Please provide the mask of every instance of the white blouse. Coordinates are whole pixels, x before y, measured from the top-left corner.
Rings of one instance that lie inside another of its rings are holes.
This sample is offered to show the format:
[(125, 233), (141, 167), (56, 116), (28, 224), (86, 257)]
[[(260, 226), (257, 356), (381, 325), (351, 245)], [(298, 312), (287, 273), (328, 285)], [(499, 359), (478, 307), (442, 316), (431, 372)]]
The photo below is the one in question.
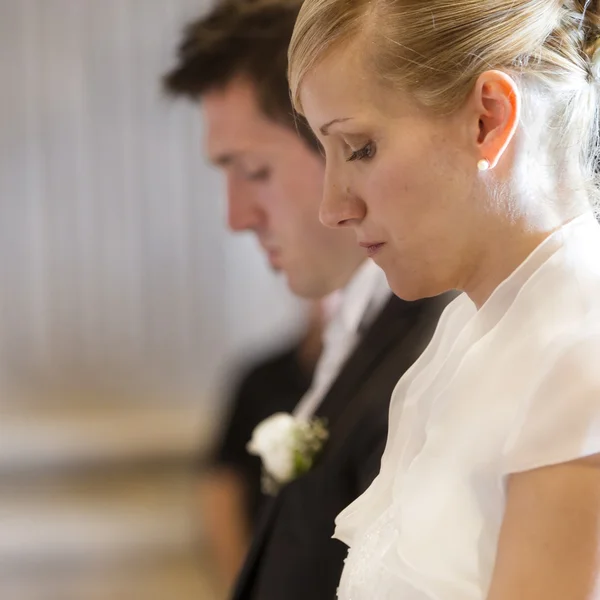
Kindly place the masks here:
[(426, 351), (399, 382), (392, 396), (389, 435), (379, 474), (368, 490), (338, 516), (335, 536), (350, 546), (338, 593), (341, 600), (485, 600), (488, 592), (505, 504), (507, 475), (600, 453), (600, 227), (591, 213), (574, 220), (547, 239), (493, 294), (479, 312), (464, 293), (448, 306)]

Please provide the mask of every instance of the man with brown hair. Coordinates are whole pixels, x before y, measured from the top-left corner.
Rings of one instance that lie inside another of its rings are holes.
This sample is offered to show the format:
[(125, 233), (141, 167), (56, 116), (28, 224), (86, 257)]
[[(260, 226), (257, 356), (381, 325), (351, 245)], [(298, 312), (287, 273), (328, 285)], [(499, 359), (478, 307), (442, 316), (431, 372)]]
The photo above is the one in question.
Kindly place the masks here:
[(293, 413), (298, 422), (310, 422), (315, 416), (327, 423), (329, 438), (311, 470), (282, 486), (266, 506), (233, 595), (236, 600), (333, 600), (346, 551), (342, 543), (331, 539), (336, 515), (366, 489), (377, 473), (387, 434), (387, 412), (392, 389), (428, 342), (447, 299), (443, 298), (407, 303), (391, 295), (382, 271), (369, 259), (349, 232), (326, 229), (318, 220), (326, 167), (313, 136), (301, 119), (296, 120), (291, 107), (286, 80), (287, 50), (300, 2), (285, 0), (226, 0), (185, 30), (176, 68), (164, 78), (166, 89), (171, 93), (201, 102), (207, 127), (206, 148), (210, 161), (223, 170), (227, 181), (229, 224), (233, 231), (254, 231), (273, 268), (283, 272), (292, 291), (305, 298), (329, 298), (327, 303), (331, 311), (324, 335), (324, 348), (311, 386)]

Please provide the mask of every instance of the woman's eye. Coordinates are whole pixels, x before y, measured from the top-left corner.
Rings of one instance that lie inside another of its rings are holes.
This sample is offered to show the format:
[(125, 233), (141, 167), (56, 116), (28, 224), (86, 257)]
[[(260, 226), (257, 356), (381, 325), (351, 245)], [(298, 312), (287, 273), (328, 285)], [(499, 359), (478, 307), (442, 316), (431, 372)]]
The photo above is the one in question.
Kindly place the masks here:
[(351, 161), (370, 159), (375, 155), (375, 145), (373, 142), (369, 142), (362, 148), (353, 152), (347, 160), (347, 162), (353, 162)]
[(270, 169), (266, 167), (254, 171), (246, 173), (245, 177), (248, 181), (257, 182), (264, 181), (268, 179), (270, 175)]

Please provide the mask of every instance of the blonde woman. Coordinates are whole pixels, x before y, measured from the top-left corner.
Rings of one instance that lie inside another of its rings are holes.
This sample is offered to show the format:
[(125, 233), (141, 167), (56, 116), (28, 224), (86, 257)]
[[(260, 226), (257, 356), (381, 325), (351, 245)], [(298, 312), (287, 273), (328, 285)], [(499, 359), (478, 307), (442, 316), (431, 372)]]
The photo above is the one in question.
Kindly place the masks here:
[(600, 85), (600, 8), (595, 0), (305, 0), (288, 53), (291, 95), (322, 144), (326, 157), (326, 182), (320, 217), (327, 226), (354, 229), (358, 243), (386, 273), (393, 291), (406, 300), (433, 296), (454, 288), (464, 292), (448, 307), (425, 354), (400, 381), (393, 395), (388, 440), (379, 475), (370, 488), (338, 517), (336, 536), (350, 547), (338, 594), (342, 600), (587, 600), (600, 597), (600, 232), (591, 208), (598, 191), (594, 182)]

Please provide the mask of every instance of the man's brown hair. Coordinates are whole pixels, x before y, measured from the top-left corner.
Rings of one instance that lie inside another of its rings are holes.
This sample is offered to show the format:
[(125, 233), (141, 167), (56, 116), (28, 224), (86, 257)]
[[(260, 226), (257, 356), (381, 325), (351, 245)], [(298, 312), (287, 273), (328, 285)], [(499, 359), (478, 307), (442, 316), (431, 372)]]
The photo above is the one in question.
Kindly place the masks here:
[(259, 106), (266, 116), (277, 122), (297, 129), (302, 138), (314, 149), (319, 148), (316, 140), (304, 120), (294, 113), (291, 103), (287, 79), (287, 51), (301, 3), (297, 0), (226, 0), (219, 3), (207, 14), (186, 26), (178, 51), (178, 63), (175, 68), (164, 76), (163, 83), (168, 93), (175, 96), (182, 96), (197, 101), (208, 91), (224, 87), (236, 77), (245, 77), (253, 83), (256, 89)]

